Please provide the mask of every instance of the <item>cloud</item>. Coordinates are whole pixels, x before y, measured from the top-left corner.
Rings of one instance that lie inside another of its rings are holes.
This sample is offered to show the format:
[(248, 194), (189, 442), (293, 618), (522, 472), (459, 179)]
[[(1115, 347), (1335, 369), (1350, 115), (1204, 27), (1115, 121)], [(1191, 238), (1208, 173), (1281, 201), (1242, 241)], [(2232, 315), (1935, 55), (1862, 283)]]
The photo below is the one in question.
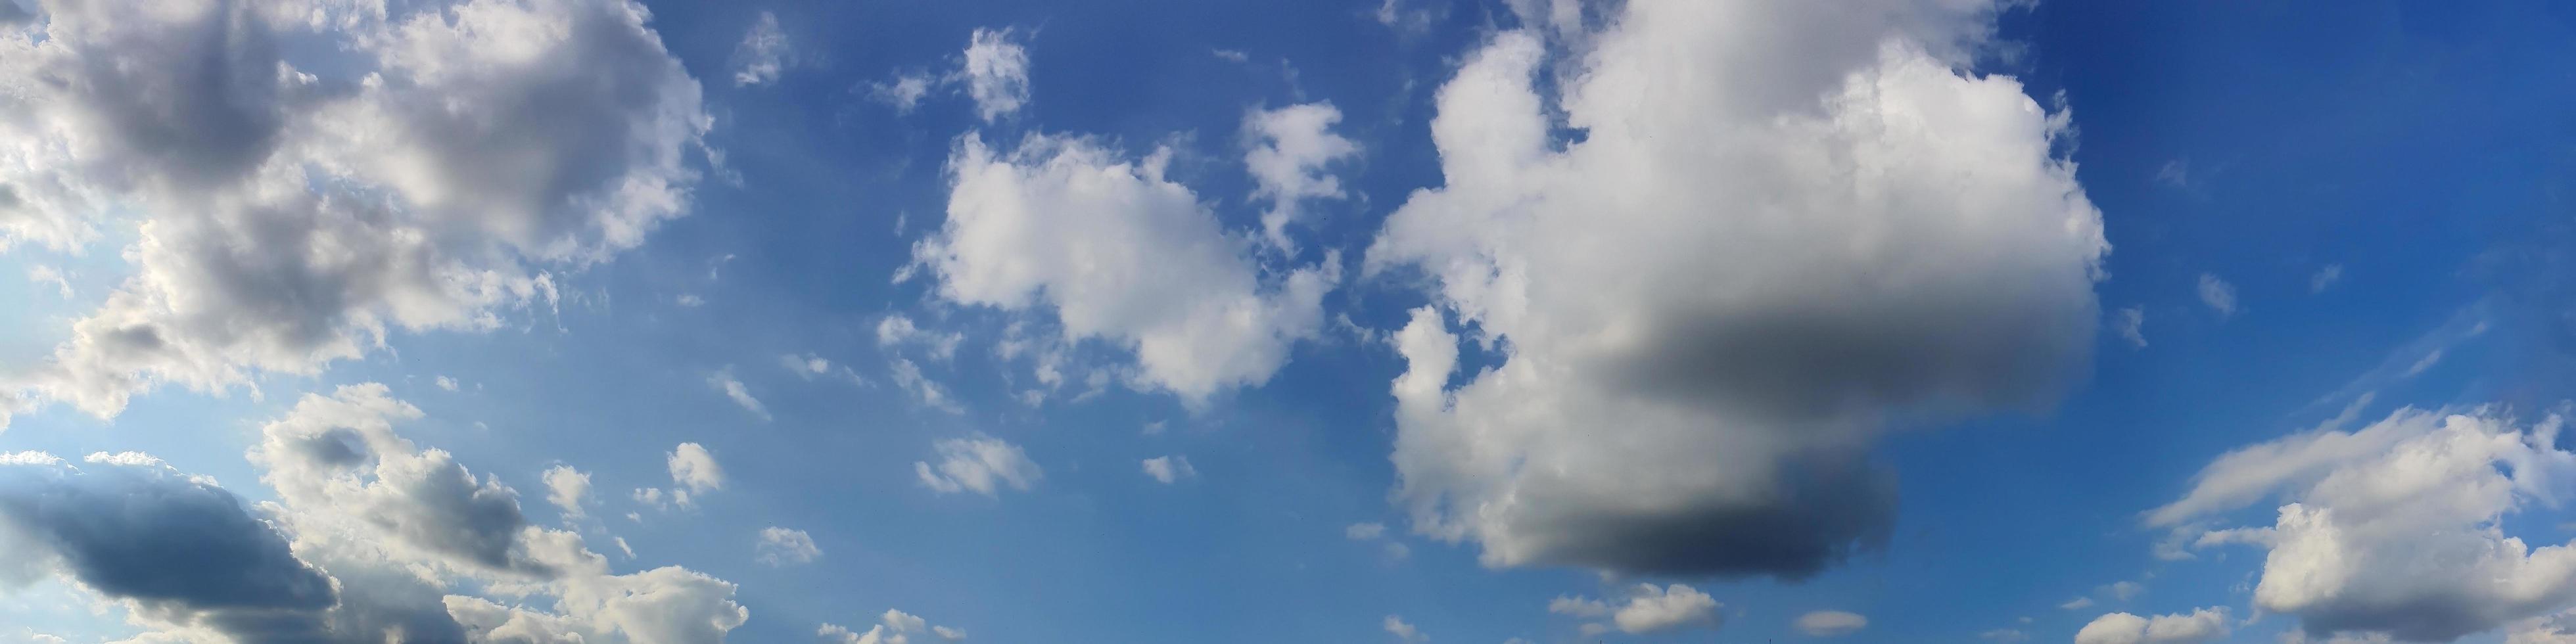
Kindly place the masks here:
[(899, 314), (890, 314), (881, 319), (876, 329), (877, 342), (881, 348), (894, 349), (907, 345), (917, 345), (925, 348), (929, 355), (935, 359), (943, 362), (951, 359), (964, 338), (961, 333), (952, 332), (943, 334), (920, 329), (909, 317)]
[(1321, 325), (1321, 297), (1338, 279), (1338, 260), (1266, 277), (1243, 242), (1227, 233), (1192, 191), (1162, 176), (1172, 152), (1162, 149), (1139, 164), (1085, 139), (1032, 134), (1011, 152), (993, 151), (977, 134), (961, 138), (949, 160), (952, 182), (947, 219), (938, 233), (914, 246), (915, 261), (938, 275), (938, 295), (949, 301), (1017, 311), (1052, 311), (1065, 342), (1100, 339), (1136, 356), (1136, 386), (1171, 391), (1194, 405), (1223, 389), (1263, 382), (1287, 360), (1291, 342), (1314, 335)]
[(2077, 597), (2061, 604), (2058, 607), (2064, 610), (2078, 610), (2094, 606), (2096, 602), (2092, 597)]
[(250, 450), (248, 460), (264, 469), (262, 478), (289, 507), (306, 508), (352, 519), (414, 558), (432, 560), (466, 571), (544, 577), (559, 572), (539, 557), (525, 537), (533, 528), (522, 513), (515, 492), (492, 477), (476, 477), (445, 450), (421, 448), (394, 433), (392, 423), (422, 418), (420, 409), (390, 397), (384, 384), (366, 383), (340, 387), (329, 397), (308, 393), (285, 415), (261, 427), (261, 442)]
[(1163, 484), (1172, 484), (1179, 479), (1196, 477), (1197, 473), (1185, 456), (1173, 455), (1142, 460), (1142, 470), (1148, 476)]
[(1988, 630), (1978, 634), (1978, 638), (2000, 644), (2015, 644), (2029, 640), (2029, 636), (2021, 630), (2006, 628)]
[(50, 8), (42, 27), (0, 32), (0, 85), (26, 89), (0, 101), (0, 178), (16, 205), (0, 212), (0, 246), (25, 240), (69, 251), (95, 237), (96, 226), (133, 214), (133, 243), (122, 252), (135, 272), (80, 320), (46, 360), (0, 375), (17, 408), (62, 401), (101, 418), (118, 414), (131, 396), (168, 384), (211, 390), (250, 384), (258, 373), (311, 374), (333, 362), (371, 354), (392, 331), (496, 329), (506, 312), (554, 305), (553, 268), (591, 265), (637, 245), (662, 222), (683, 214), (699, 174), (683, 161), (711, 126), (696, 80), (665, 50), (643, 7), (625, 0), (476, 1), (363, 10), (331, 4), (295, 13), (258, 3), (84, 3)]
[(282, 641), (332, 637), (324, 612), (339, 603), (331, 578), (294, 556), (285, 539), (266, 522), (248, 512), (235, 495), (204, 480), (182, 476), (154, 460), (91, 457), (92, 467), (76, 467), (49, 456), (23, 454), (0, 460), (0, 582), (11, 576), (9, 570), (53, 568), (104, 596), (133, 602), (142, 611), (180, 625), (199, 624), (241, 641)]
[(1276, 249), (1289, 252), (1295, 248), (1285, 234), (1285, 225), (1300, 218), (1297, 205), (1307, 199), (1339, 199), (1345, 195), (1336, 177), (1324, 171), (1326, 165), (1358, 155), (1360, 146), (1329, 130), (1341, 117), (1340, 111), (1326, 101), (1248, 112), (1243, 122), (1244, 164), (1256, 183), (1252, 198), (1269, 200), (1271, 205), (1261, 218), (1265, 239)]
[(746, 385), (733, 375), (730, 367), (709, 373), (706, 381), (710, 387), (722, 393), (736, 404), (764, 421), (772, 420), (772, 416), (761, 401), (751, 395)]
[(972, 33), (959, 74), (976, 106), (978, 116), (987, 122), (1018, 112), (1030, 100), (1029, 58), (1025, 49), (1016, 39), (1012, 30), (995, 30), (978, 28)]
[(1812, 637), (1837, 637), (1854, 633), (1865, 628), (1868, 622), (1865, 616), (1843, 611), (1814, 611), (1802, 615), (1795, 620), (1794, 625), (1800, 632)]
[(2344, 268), (2340, 263), (2325, 265), (2310, 276), (2311, 293), (2321, 293), (2336, 284), (2341, 280)]
[(755, 561), (773, 566), (809, 563), (821, 555), (821, 551), (805, 531), (772, 526), (760, 531), (754, 550)]
[(2189, 614), (2158, 615), (2150, 619), (2123, 612), (2107, 614), (2095, 619), (2079, 630), (2074, 639), (2076, 644), (2194, 644), (2222, 637), (2228, 633), (2226, 607), (2201, 608)]
[(1409, 644), (1418, 644), (1429, 641), (1430, 637), (1422, 632), (1415, 626), (1394, 615), (1387, 615), (1383, 621), (1383, 627), (1386, 632), (1396, 637), (1397, 641)]
[(953, 414), (962, 414), (965, 410), (953, 395), (942, 385), (924, 375), (916, 364), (909, 359), (895, 358), (889, 362), (890, 376), (897, 387), (912, 394), (926, 406)]
[(1385, 525), (1377, 523), (1359, 523), (1348, 526), (1345, 530), (1345, 534), (1348, 539), (1355, 540), (1370, 540), (1379, 538), (1385, 534)]
[[(1409, 368), (1395, 381), (1397, 494), (1420, 534), (1479, 543), (1486, 566), (1567, 565), (1630, 573), (1807, 575), (1886, 541), (1896, 504), (1892, 474), (1870, 460), (1870, 442), (1887, 421), (2046, 406), (2088, 359), (2100, 313), (2092, 291), (2107, 244), (2070, 163), (2051, 154), (2068, 114), (2044, 109), (2010, 78), (1961, 73), (1991, 27), (1989, 3), (1879, 2), (1860, 12), (1805, 3), (1633, 0), (1620, 6), (1583, 55), (1551, 54), (1547, 38), (1521, 30), (1494, 35), (1438, 92), (1432, 131), (1446, 185), (1416, 192), (1388, 220), (1367, 252), (1365, 271), (1420, 271), (1435, 291), (1394, 339)], [(1450, 389), (1462, 332), (1501, 360)], [(1540, 84), (1540, 65), (1554, 56), (1571, 67)], [(1582, 139), (1556, 140), (1558, 115)]]
[(2136, 348), (2144, 348), (2148, 344), (2143, 332), (2145, 313), (2142, 306), (2129, 306), (2115, 311), (2112, 321), (2112, 327), (2117, 334)]
[(442, 375), (435, 377), (434, 382), (435, 386), (445, 391), (454, 392), (460, 390), (460, 383), (453, 378)]
[(894, 609), (890, 609), (880, 616), (879, 622), (864, 632), (854, 632), (849, 629), (835, 624), (825, 623), (818, 628), (817, 635), (828, 640), (845, 644), (910, 644), (911, 635), (927, 632), (942, 642), (963, 642), (966, 638), (965, 632), (951, 627), (930, 625), (922, 618)]
[(870, 87), (869, 97), (892, 106), (898, 114), (910, 114), (929, 93), (938, 80), (924, 74), (907, 74), (896, 77), (893, 81), (874, 84)]
[(791, 51), (791, 45), (787, 36), (782, 30), (774, 13), (764, 10), (759, 13), (756, 21), (737, 46), (733, 55), (735, 85), (740, 86), (760, 85), (775, 81), (781, 74)]
[[(1694, 625), (1714, 629), (1722, 623), (1715, 610), (1721, 605), (1710, 596), (1687, 585), (1677, 584), (1661, 587), (1650, 584), (1639, 584), (1630, 588), (1624, 603), (1572, 596), (1560, 596), (1550, 602), (1549, 612), (1587, 619), (1607, 616), (1619, 631), (1631, 634), (1653, 634)], [(1586, 632), (1606, 630), (1587, 625)]]
[(970, 438), (946, 439), (933, 444), (941, 462), (935, 466), (928, 462), (915, 462), (917, 478), (926, 486), (942, 494), (969, 491), (994, 497), (1002, 486), (1026, 492), (1043, 476), (1043, 470), (1018, 447), (1000, 439), (978, 434)]
[(702, 494), (709, 491), (723, 489), (725, 481), (725, 476), (721, 467), (707, 449), (697, 443), (685, 442), (677, 445), (667, 458), (667, 469), (676, 487), (686, 487), (690, 492)]
[(558, 465), (545, 470), (542, 479), (547, 489), (547, 501), (562, 509), (565, 518), (569, 520), (583, 518), (586, 514), (582, 505), (591, 492), (591, 478), (589, 474), (565, 465)]
[(2407, 641), (2444, 641), (2576, 606), (2576, 543), (2533, 547), (2505, 532), (2506, 515), (2536, 504), (2554, 509), (2567, 481), (2576, 476), (2576, 453), (2556, 447), (2565, 419), (2554, 415), (2527, 426), (2491, 407), (2450, 414), (2404, 409), (2356, 431), (2314, 430), (2231, 451), (2205, 468), (2186, 497), (2148, 514), (2150, 521), (2184, 521), (2241, 508), (2276, 495), (2284, 501), (2269, 528), (2214, 531), (2199, 541), (2209, 545), (2243, 543), (2269, 550), (2253, 594), (2253, 605), (2267, 613), (2295, 615), (2308, 635), (2384, 636)]
[(2225, 281), (2210, 273), (2204, 273), (2198, 278), (2197, 293), (2202, 303), (2218, 314), (2222, 318), (2231, 317), (2239, 310), (2235, 288)]
[(29, 282), (36, 285), (53, 285), (59, 296), (65, 299), (72, 299), (76, 294), (73, 286), (65, 273), (52, 265), (32, 265), (27, 268), (26, 275)]

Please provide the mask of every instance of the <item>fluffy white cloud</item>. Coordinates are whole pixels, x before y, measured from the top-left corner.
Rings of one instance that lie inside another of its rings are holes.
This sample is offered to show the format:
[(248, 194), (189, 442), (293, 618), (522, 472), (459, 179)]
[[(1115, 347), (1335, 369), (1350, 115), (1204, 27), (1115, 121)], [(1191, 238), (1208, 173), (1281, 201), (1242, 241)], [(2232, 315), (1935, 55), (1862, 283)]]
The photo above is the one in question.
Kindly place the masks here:
[(1002, 486), (1027, 491), (1044, 476), (1042, 469), (1027, 457), (1020, 447), (993, 437), (978, 435), (970, 438), (940, 440), (933, 445), (941, 461), (935, 466), (928, 462), (915, 462), (916, 477), (926, 486), (943, 494), (969, 491), (994, 497)]
[(734, 81), (737, 86), (759, 85), (774, 81), (781, 75), (792, 47), (773, 12), (761, 10), (756, 21), (737, 46), (734, 55)]
[(1008, 153), (993, 150), (976, 134), (961, 138), (948, 163), (954, 178), (944, 228), (914, 247), (916, 262), (937, 274), (939, 295), (951, 301), (1017, 311), (1051, 309), (1066, 342), (1097, 338), (1134, 354), (1140, 370), (1130, 380), (1140, 386), (1172, 391), (1193, 405), (1222, 389), (1265, 381), (1287, 358), (1292, 341), (1314, 335), (1322, 323), (1320, 297), (1338, 281), (1338, 259), (1266, 279), (1244, 242), (1227, 234), (1194, 193), (1162, 176), (1171, 152), (1162, 149), (1140, 163), (1129, 161), (1092, 140), (1034, 134)]
[(1802, 615), (1795, 620), (1794, 625), (1799, 631), (1812, 637), (1836, 637), (1853, 633), (1866, 628), (1868, 621), (1865, 616), (1845, 611), (1813, 611)]
[(845, 644), (910, 644), (912, 635), (926, 632), (944, 642), (963, 642), (966, 638), (965, 631), (951, 627), (930, 625), (922, 618), (894, 609), (890, 609), (880, 616), (879, 622), (864, 632), (855, 632), (839, 625), (824, 623), (818, 628), (817, 635), (828, 640)]
[[(1660, 587), (1653, 584), (1639, 584), (1630, 588), (1624, 602), (1608, 602), (1584, 597), (1562, 596), (1550, 601), (1549, 612), (1587, 619), (1607, 616), (1618, 631), (1632, 634), (1653, 634), (1694, 625), (1713, 629), (1721, 623), (1716, 611), (1720, 604), (1710, 596), (1687, 585), (1677, 584)], [(1586, 632), (1604, 631), (1607, 627), (1587, 625)]]
[(958, 72), (975, 104), (979, 117), (988, 122), (1018, 112), (1030, 99), (1029, 58), (1025, 48), (1015, 40), (1016, 34), (1010, 30), (995, 30), (978, 28), (971, 35), (969, 45), (964, 52), (963, 66)]
[(1339, 110), (1329, 103), (1318, 102), (1249, 112), (1244, 119), (1245, 165), (1257, 184), (1252, 198), (1270, 200), (1271, 206), (1261, 217), (1265, 239), (1276, 248), (1284, 251), (1294, 249), (1284, 231), (1286, 224), (1298, 219), (1298, 205), (1302, 200), (1344, 197), (1337, 177), (1323, 171), (1328, 164), (1357, 155), (1360, 147), (1329, 129), (1342, 118)]
[(311, 374), (331, 362), (365, 355), (394, 330), (493, 329), (507, 309), (552, 305), (556, 293), (549, 267), (589, 265), (640, 243), (660, 222), (683, 214), (697, 174), (683, 162), (712, 124), (701, 105), (699, 85), (664, 48), (643, 7), (627, 0), (473, 1), (435, 6), (184, 2), (47, 4), (41, 27), (0, 32), (0, 85), (23, 89), (0, 98), (0, 180), (12, 205), (0, 209), (0, 239), (76, 250), (103, 225), (133, 225), (136, 241), (122, 252), (136, 271), (82, 320), (46, 361), (0, 375), (1, 407), (16, 409), (57, 400), (102, 417), (117, 414), (133, 394), (170, 383), (208, 391), (248, 383), (257, 372)]
[(2268, 612), (2298, 616), (2307, 635), (2385, 636), (2408, 641), (2443, 641), (2576, 606), (2576, 543), (2533, 547), (2504, 532), (2505, 516), (2535, 504), (2554, 508), (2576, 474), (2576, 453), (2557, 447), (2564, 419), (2553, 415), (2527, 427), (2493, 408), (2450, 414), (2403, 409), (2362, 429), (2347, 432), (2321, 428), (2229, 452), (2203, 470), (2189, 495), (2147, 515), (2150, 522), (2179, 523), (2241, 508), (2277, 494), (2285, 501), (2270, 528), (2213, 531), (2198, 544), (2244, 543), (2269, 549), (2253, 595), (2254, 606)]
[(1145, 459), (1141, 463), (1142, 471), (1148, 476), (1163, 484), (1171, 484), (1180, 479), (1194, 477), (1198, 474), (1185, 456), (1174, 455)]
[(2170, 614), (2146, 618), (2124, 612), (2107, 614), (2097, 618), (2079, 630), (2074, 639), (2075, 644), (2194, 644), (2222, 637), (2228, 633), (2227, 611), (2224, 607), (2201, 608), (2189, 614)]
[(587, 515), (583, 505), (591, 491), (591, 478), (589, 474), (566, 465), (558, 465), (545, 470), (542, 480), (547, 489), (547, 501), (561, 509), (566, 519), (578, 519)]
[[(1885, 0), (1861, 7), (1794, 1), (1630, 0), (1576, 54), (1550, 53), (1550, 38), (1518, 30), (1495, 35), (1439, 90), (1432, 130), (1446, 185), (1417, 192), (1390, 218), (1367, 253), (1367, 271), (1420, 270), (1435, 287), (1435, 306), (1420, 310), (1394, 340), (1410, 367), (1396, 382), (1398, 499), (1411, 509), (1416, 532), (1481, 543), (1486, 565), (1562, 564), (1635, 572), (1807, 575), (1887, 537), (1895, 501), (1891, 476), (1868, 459), (1869, 442), (1887, 420), (2044, 406), (2087, 358), (2100, 315), (2092, 290), (2107, 244), (2070, 163), (2051, 154), (2067, 115), (2040, 107), (2010, 78), (1967, 74), (1968, 54), (1991, 31), (1991, 3)], [(1443, 387), (1460, 362), (1451, 321), (1503, 360), (1452, 391)], [(1544, 85), (1535, 76), (1553, 55), (1569, 66)], [(1552, 138), (1556, 114), (1581, 140)]]
[(723, 394), (734, 403), (764, 421), (773, 419), (764, 404), (749, 393), (747, 386), (732, 374), (731, 367), (709, 373), (706, 381), (711, 388)]
[(820, 549), (805, 531), (772, 526), (764, 529), (759, 533), (754, 549), (755, 561), (774, 566), (808, 563), (821, 555)]
[(1396, 615), (1389, 615), (1384, 618), (1382, 625), (1385, 631), (1391, 635), (1395, 636), (1398, 641), (1407, 644), (1418, 644), (1429, 641), (1430, 637), (1415, 626), (1405, 621)]
[(2213, 274), (2205, 273), (2199, 277), (2196, 289), (2197, 294), (2202, 303), (2223, 318), (2230, 317), (2238, 311), (2236, 291), (2232, 285)]
[(702, 493), (723, 488), (725, 476), (721, 467), (715, 460), (710, 451), (697, 443), (685, 442), (676, 446), (666, 459), (667, 469), (675, 485), (685, 487), (692, 493)]

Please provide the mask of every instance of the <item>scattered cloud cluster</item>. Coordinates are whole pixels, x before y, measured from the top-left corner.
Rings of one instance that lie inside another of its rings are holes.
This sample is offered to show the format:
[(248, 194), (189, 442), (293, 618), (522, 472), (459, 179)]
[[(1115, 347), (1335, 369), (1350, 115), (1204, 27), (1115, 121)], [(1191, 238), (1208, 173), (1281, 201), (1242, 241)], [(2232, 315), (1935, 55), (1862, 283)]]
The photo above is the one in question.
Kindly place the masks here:
[(927, 633), (941, 642), (963, 642), (966, 638), (965, 631), (951, 627), (930, 625), (922, 618), (894, 609), (890, 609), (880, 616), (879, 622), (863, 632), (855, 632), (845, 627), (828, 623), (822, 624), (816, 633), (819, 637), (843, 644), (911, 644), (912, 635)]

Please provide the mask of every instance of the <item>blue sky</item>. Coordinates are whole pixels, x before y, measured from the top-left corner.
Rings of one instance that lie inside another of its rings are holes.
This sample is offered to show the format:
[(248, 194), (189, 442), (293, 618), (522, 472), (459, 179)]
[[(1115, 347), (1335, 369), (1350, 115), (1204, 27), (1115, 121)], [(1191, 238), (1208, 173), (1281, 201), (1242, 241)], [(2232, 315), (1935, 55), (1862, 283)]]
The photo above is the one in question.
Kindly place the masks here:
[[(1435, 642), (1722, 641), (1977, 642), (2576, 641), (2576, 531), (2561, 518), (2576, 469), (2555, 428), (2576, 393), (2575, 119), (2576, 10), (2546, 2), (2324, 4), (1872, 2), (1832, 10), (1795, 2), (629, 2), (625, 0), (177, 3), (1, 1), (0, 217), (1, 328), (0, 641), (522, 641)], [(330, 578), (324, 600), (244, 583)]]

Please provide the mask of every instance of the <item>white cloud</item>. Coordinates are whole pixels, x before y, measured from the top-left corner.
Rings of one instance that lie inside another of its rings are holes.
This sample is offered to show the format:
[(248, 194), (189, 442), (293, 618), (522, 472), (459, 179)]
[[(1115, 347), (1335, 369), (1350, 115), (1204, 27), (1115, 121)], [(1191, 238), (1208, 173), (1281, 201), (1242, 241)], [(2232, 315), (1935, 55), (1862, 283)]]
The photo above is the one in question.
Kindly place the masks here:
[(53, 285), (59, 296), (65, 299), (72, 299), (75, 295), (75, 291), (66, 274), (53, 266), (40, 264), (28, 266), (26, 276), (29, 282), (38, 285)]
[(823, 554), (808, 534), (804, 531), (772, 526), (760, 531), (754, 549), (755, 561), (773, 566), (809, 563)]
[(2344, 268), (2339, 262), (2322, 267), (2311, 275), (2310, 284), (2312, 293), (2321, 293), (2336, 284), (2341, 280)]
[(1338, 199), (1345, 195), (1336, 177), (1324, 171), (1327, 165), (1359, 154), (1359, 146), (1329, 129), (1342, 118), (1339, 110), (1329, 103), (1321, 102), (1247, 112), (1243, 123), (1244, 165), (1257, 183), (1252, 198), (1269, 200), (1271, 205), (1261, 218), (1264, 238), (1278, 250), (1291, 251), (1295, 248), (1285, 234), (1285, 225), (1299, 219), (1299, 202), (1310, 199)]
[(1978, 633), (1978, 638), (2000, 644), (2017, 644), (2028, 640), (2029, 636), (2020, 630), (2007, 628), (1999, 628)]
[(545, 470), (542, 479), (547, 489), (547, 501), (560, 508), (566, 519), (578, 519), (587, 515), (582, 505), (589, 495), (591, 487), (591, 476), (569, 466), (558, 465)]
[(1020, 447), (993, 437), (978, 435), (970, 438), (940, 440), (933, 445), (941, 461), (935, 466), (928, 462), (915, 462), (916, 477), (926, 486), (942, 494), (969, 491), (994, 497), (1002, 486), (1025, 492), (1044, 476), (1042, 469), (1027, 457)]
[(759, 13), (756, 21), (737, 46), (733, 55), (735, 85), (740, 86), (761, 85), (777, 80), (786, 65), (786, 59), (791, 53), (791, 45), (774, 14), (764, 10)]
[(2145, 320), (2145, 313), (2142, 306), (2129, 306), (2116, 311), (2112, 320), (2112, 327), (2117, 334), (2136, 348), (2145, 348), (2148, 343), (2143, 333), (2143, 327)]
[(881, 348), (894, 349), (907, 345), (918, 345), (924, 348), (932, 358), (943, 362), (951, 359), (963, 339), (962, 333), (951, 332), (944, 334), (921, 329), (907, 316), (899, 314), (890, 314), (881, 319), (876, 328), (877, 343)]
[[(1809, 574), (1885, 540), (1894, 516), (1893, 476), (1870, 461), (1870, 442), (1888, 416), (1921, 418), (2046, 405), (2087, 358), (2101, 316), (2092, 291), (2107, 244), (2070, 163), (2051, 154), (2068, 115), (2043, 108), (2009, 77), (1962, 75), (1995, 10), (1986, 2), (1873, 2), (1866, 9), (1801, 2), (1628, 1), (1579, 56), (1550, 54), (1547, 38), (1517, 30), (1493, 36), (1438, 93), (1432, 131), (1446, 185), (1414, 192), (1368, 249), (1367, 271), (1419, 270), (1437, 290), (1394, 341), (1410, 366), (1396, 382), (1398, 495), (1422, 533), (1481, 544), (1486, 565), (1570, 564), (1623, 572)], [(1459, 364), (1451, 321), (1503, 360), (1445, 389)], [(1551, 106), (1537, 76), (1552, 56), (1574, 67), (1557, 74)], [(1556, 141), (1558, 115), (1582, 140)]]
[(1010, 30), (979, 29), (972, 33), (959, 74), (967, 85), (967, 91), (976, 104), (978, 116), (988, 122), (1015, 113), (1030, 100), (1029, 58), (1025, 48), (1015, 40), (1015, 33)]
[(897, 387), (912, 394), (927, 406), (953, 414), (964, 414), (964, 408), (945, 387), (925, 376), (916, 364), (908, 359), (896, 358), (889, 362), (890, 376)]
[(696, 294), (684, 293), (673, 297), (674, 304), (682, 307), (693, 308), (705, 305), (705, 300)]
[(890, 82), (873, 84), (870, 90), (870, 97), (893, 106), (898, 114), (910, 114), (930, 92), (936, 80), (924, 74), (904, 74)]
[(621, 0), (526, 3), (480, 0), (439, 6), (405, 4), (365, 11), (328, 3), (300, 13), (258, 3), (117, 3), (53, 6), (40, 27), (0, 32), (0, 85), (24, 89), (0, 100), (0, 178), (15, 205), (0, 215), (0, 246), (27, 240), (69, 251), (95, 237), (96, 225), (136, 214), (134, 243), (122, 253), (135, 269), (43, 362), (0, 375), (0, 389), (17, 393), (15, 407), (63, 401), (102, 418), (121, 412), (130, 396), (167, 384), (209, 391), (250, 384), (261, 373), (312, 374), (332, 362), (373, 353), (395, 331), (492, 329), (507, 311), (554, 305), (553, 267), (592, 264), (635, 246), (663, 221), (683, 214), (698, 174), (683, 161), (710, 126), (696, 82), (664, 48), (640, 5)]
[(2098, 588), (2095, 592), (2099, 595), (2105, 596), (2117, 601), (2128, 601), (2144, 593), (2145, 587), (2140, 583), (2133, 581), (2121, 581)]
[[(1650, 584), (1639, 584), (1630, 588), (1623, 604), (1576, 596), (1560, 596), (1550, 602), (1549, 612), (1587, 619), (1608, 616), (1618, 631), (1632, 634), (1653, 634), (1693, 625), (1715, 629), (1721, 622), (1716, 610), (1721, 605), (1710, 596), (1687, 585), (1677, 584), (1661, 587)], [(1603, 630), (1588, 627), (1587, 632)]]
[(1184, 456), (1173, 455), (1142, 460), (1142, 470), (1148, 476), (1163, 484), (1171, 484), (1180, 479), (1196, 477), (1197, 471)]
[(442, 375), (434, 378), (434, 384), (440, 389), (451, 392), (459, 391), (461, 387), (459, 382), (452, 378), (447, 376)]
[(2576, 604), (2576, 543), (2532, 547), (2505, 532), (2505, 516), (2535, 504), (2553, 509), (2576, 473), (2576, 453), (2557, 447), (2564, 420), (2554, 415), (2527, 427), (2491, 407), (2453, 415), (2405, 409), (2358, 431), (2313, 430), (2229, 452), (2204, 469), (2186, 497), (2147, 514), (2149, 521), (2181, 522), (2242, 508), (2277, 494), (2284, 502), (2270, 528), (2214, 531), (2200, 539), (2203, 544), (2241, 543), (2269, 549), (2252, 597), (2255, 608), (2297, 617), (2308, 635), (2386, 636), (2408, 641), (2442, 641), (2561, 611)]
[(898, 610), (890, 609), (880, 616), (879, 622), (864, 632), (854, 632), (847, 628), (829, 623), (822, 624), (817, 632), (818, 637), (843, 644), (910, 644), (911, 635), (927, 632), (944, 642), (963, 642), (966, 638), (965, 631), (949, 627), (929, 625), (925, 619)]
[(736, 404), (765, 422), (773, 419), (763, 403), (751, 395), (746, 385), (733, 375), (731, 367), (711, 372), (705, 380), (711, 388), (722, 393)]
[(2095, 600), (2090, 597), (2078, 597), (2061, 604), (2058, 607), (2064, 610), (2078, 610), (2095, 605)]
[(2215, 312), (2222, 318), (2231, 317), (2239, 310), (2235, 287), (2213, 274), (2205, 273), (2200, 276), (2197, 285), (2197, 294), (2202, 303)]
[(1829, 610), (1805, 613), (1795, 620), (1794, 625), (1800, 632), (1812, 637), (1837, 637), (1857, 632), (1867, 626), (1868, 622), (1865, 616), (1850, 612)]
[(938, 294), (947, 300), (1017, 311), (1051, 310), (1065, 342), (1100, 339), (1134, 354), (1140, 371), (1131, 377), (1137, 386), (1171, 391), (1194, 405), (1222, 389), (1264, 382), (1287, 358), (1291, 342), (1314, 335), (1321, 323), (1321, 297), (1339, 279), (1337, 258), (1267, 280), (1244, 242), (1227, 234), (1194, 193), (1162, 176), (1171, 152), (1162, 150), (1140, 163), (1131, 162), (1089, 140), (1032, 134), (1015, 151), (995, 152), (976, 134), (961, 139), (949, 162), (954, 177), (946, 221), (938, 234), (915, 245), (915, 261), (938, 275)]
[(1371, 522), (1352, 524), (1345, 529), (1345, 534), (1348, 539), (1355, 540), (1370, 540), (1382, 537), (1385, 533), (1385, 528), (1383, 524)]
[(2107, 614), (2095, 619), (2079, 630), (2074, 639), (2075, 644), (2196, 644), (2225, 636), (2228, 632), (2226, 607), (2201, 608), (2189, 614), (2158, 615), (2150, 619), (2123, 612)]
[(1385, 631), (1391, 635), (1395, 636), (1398, 641), (1408, 644), (1418, 644), (1429, 641), (1430, 637), (1422, 632), (1415, 626), (1394, 615), (1389, 615), (1384, 618), (1382, 625)]
[[(690, 492), (701, 494), (710, 491), (723, 489), (725, 483), (723, 470), (709, 451), (697, 443), (685, 442), (679, 444), (668, 455), (666, 466), (675, 486), (684, 487)], [(687, 497), (681, 496), (679, 502), (683, 505), (688, 505)]]

